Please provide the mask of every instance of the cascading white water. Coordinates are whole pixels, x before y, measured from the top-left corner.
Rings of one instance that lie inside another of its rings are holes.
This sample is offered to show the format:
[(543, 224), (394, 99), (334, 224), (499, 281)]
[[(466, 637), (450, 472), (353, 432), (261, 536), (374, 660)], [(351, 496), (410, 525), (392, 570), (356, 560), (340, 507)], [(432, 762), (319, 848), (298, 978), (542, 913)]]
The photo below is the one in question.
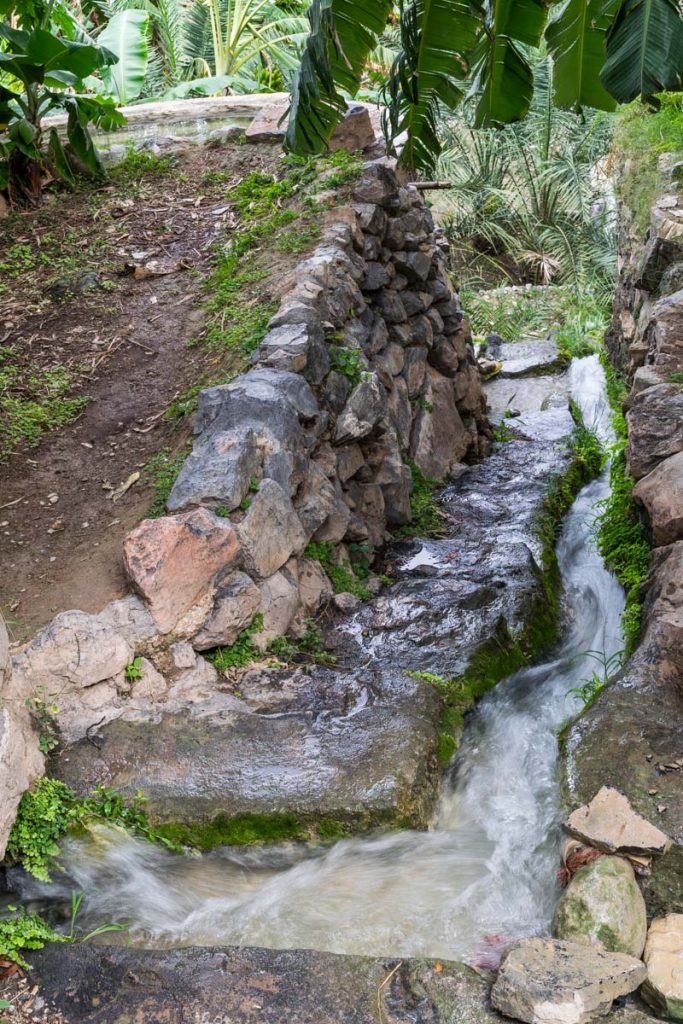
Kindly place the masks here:
[[(542, 932), (548, 926), (557, 894), (555, 882), (559, 845), (558, 729), (582, 704), (570, 693), (597, 667), (587, 652), (603, 652), (607, 659), (621, 648), (619, 626), (624, 594), (596, 551), (593, 535), (596, 506), (608, 493), (607, 475), (583, 488), (567, 517), (557, 551), (564, 586), (565, 634), (552, 660), (517, 672), (488, 694), (468, 720), (460, 749), (431, 832), (400, 832), (378, 838), (345, 840), (325, 849), (302, 846), (228, 851), (199, 859), (175, 857), (117, 831), (103, 830), (95, 841), (70, 840), (62, 850), (69, 877), (43, 890), (42, 895), (58, 898), (76, 887), (87, 893), (87, 921), (112, 920), (128, 922), (133, 941), (148, 945), (233, 944), (403, 956), (419, 955), (476, 961), (506, 939)], [(586, 421), (608, 443), (612, 435), (600, 364), (594, 355), (571, 364), (571, 387)]]

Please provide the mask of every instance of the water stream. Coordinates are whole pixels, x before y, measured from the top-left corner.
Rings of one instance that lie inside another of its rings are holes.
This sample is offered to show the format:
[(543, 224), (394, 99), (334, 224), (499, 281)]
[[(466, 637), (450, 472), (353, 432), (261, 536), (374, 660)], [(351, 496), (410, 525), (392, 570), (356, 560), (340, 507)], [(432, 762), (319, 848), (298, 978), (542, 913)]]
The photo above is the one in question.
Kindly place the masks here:
[[(562, 639), (550, 660), (515, 673), (487, 695), (469, 717), (458, 756), (450, 772), (432, 830), (341, 841), (328, 848), (302, 845), (220, 851), (202, 858), (180, 858), (118, 832), (104, 829), (95, 840), (70, 840), (63, 850), (68, 876), (33, 894), (59, 901), (75, 887), (87, 893), (85, 925), (114, 920), (130, 923), (132, 942), (153, 946), (231, 944), (396, 956), (432, 956), (481, 962), (504, 940), (547, 930), (557, 896), (560, 804), (557, 733), (563, 722), (582, 706), (570, 693), (598, 666), (584, 652), (601, 650), (608, 657), (621, 648), (619, 624), (623, 605), (622, 589), (603, 565), (593, 540), (596, 505), (609, 493), (605, 474), (582, 490), (567, 516), (557, 550), (564, 586), (565, 625)], [(572, 392), (588, 423), (608, 442), (612, 432), (602, 372), (596, 356), (574, 362), (570, 371)]]

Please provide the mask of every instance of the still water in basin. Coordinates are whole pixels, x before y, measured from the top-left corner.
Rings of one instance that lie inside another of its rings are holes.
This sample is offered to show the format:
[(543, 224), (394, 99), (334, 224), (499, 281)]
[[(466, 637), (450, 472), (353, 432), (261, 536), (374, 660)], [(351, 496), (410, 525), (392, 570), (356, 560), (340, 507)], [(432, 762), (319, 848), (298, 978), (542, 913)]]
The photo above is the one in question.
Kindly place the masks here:
[[(133, 942), (151, 946), (232, 944), (402, 956), (421, 955), (479, 961), (503, 939), (536, 933), (548, 927), (557, 894), (555, 879), (560, 841), (557, 731), (582, 705), (570, 692), (600, 666), (585, 652), (600, 651), (608, 657), (620, 649), (621, 587), (603, 565), (593, 540), (596, 506), (609, 493), (606, 475), (583, 488), (566, 519), (557, 550), (565, 591), (565, 633), (551, 660), (517, 672), (485, 697), (468, 719), (458, 757), (445, 784), (440, 806), (430, 832), (401, 832), (377, 838), (344, 840), (328, 848), (302, 846), (224, 851), (204, 858), (181, 858), (112, 830), (103, 830), (92, 840), (71, 840), (62, 849), (69, 876), (30, 894), (62, 901), (74, 887), (87, 893), (84, 927), (109, 920), (129, 923)], [(571, 369), (572, 390), (588, 424), (609, 442), (610, 428), (602, 372), (596, 356), (574, 362)]]

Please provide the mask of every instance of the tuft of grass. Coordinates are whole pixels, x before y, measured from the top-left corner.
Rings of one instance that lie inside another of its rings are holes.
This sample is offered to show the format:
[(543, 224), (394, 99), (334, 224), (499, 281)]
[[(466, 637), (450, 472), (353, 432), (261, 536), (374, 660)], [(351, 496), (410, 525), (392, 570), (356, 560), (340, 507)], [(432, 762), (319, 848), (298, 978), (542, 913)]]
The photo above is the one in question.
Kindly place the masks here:
[(445, 529), (445, 516), (436, 498), (436, 492), (444, 486), (444, 482), (427, 478), (413, 461), (408, 461), (412, 477), (412, 489), (410, 497), (411, 515), (411, 522), (395, 530), (395, 537), (440, 537), (444, 535)]
[(187, 455), (187, 449), (175, 453), (166, 447), (150, 459), (144, 470), (144, 477), (147, 482), (151, 483), (154, 489), (154, 496), (147, 513), (147, 518), (157, 518), (165, 516), (167, 512), (166, 503)]
[(354, 563), (337, 559), (336, 555), (338, 548), (333, 542), (310, 542), (305, 551), (305, 556), (319, 562), (329, 578), (335, 593), (351, 593), (360, 600), (369, 600), (372, 595), (366, 584), (368, 570), (364, 560), (359, 559)]
[(72, 422), (91, 400), (88, 396), (68, 397), (73, 385), (73, 375), (67, 368), (59, 365), (44, 369), (30, 365), (26, 367), (20, 362), (18, 352), (14, 346), (0, 346), (0, 462), (5, 460), (22, 445), (37, 446), (46, 433)]
[(633, 215), (633, 228), (636, 235), (642, 237), (648, 228), (651, 210), (660, 189), (658, 162), (659, 156), (664, 153), (683, 154), (683, 92), (658, 95), (659, 106), (657, 110), (647, 104), (637, 101), (621, 107), (618, 113), (613, 148), (613, 161), (615, 166), (621, 169), (616, 182), (618, 196)]
[(137, 148), (132, 143), (128, 148), (124, 157), (109, 168), (109, 176), (113, 182), (126, 185), (138, 185), (145, 178), (162, 177), (168, 175), (173, 169), (173, 160), (169, 157), (160, 157), (149, 151)]
[(219, 673), (234, 668), (242, 668), (263, 657), (262, 652), (252, 643), (252, 637), (263, 629), (263, 613), (258, 613), (250, 625), (243, 630), (231, 646), (217, 648), (211, 652), (207, 656)]
[(298, 639), (286, 636), (277, 637), (268, 644), (268, 653), (273, 655), (279, 660), (287, 664), (294, 662), (308, 662), (326, 665), (333, 665), (338, 661), (336, 657), (327, 651), (322, 633), (316, 623), (310, 622), (304, 636)]

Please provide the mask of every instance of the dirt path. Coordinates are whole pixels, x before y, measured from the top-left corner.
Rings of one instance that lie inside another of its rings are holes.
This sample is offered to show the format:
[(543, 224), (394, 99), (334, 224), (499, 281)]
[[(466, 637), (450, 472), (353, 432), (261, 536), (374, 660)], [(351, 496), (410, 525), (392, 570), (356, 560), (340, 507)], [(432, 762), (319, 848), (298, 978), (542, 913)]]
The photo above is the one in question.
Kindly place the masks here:
[[(0, 608), (16, 641), (31, 635), (58, 611), (73, 607), (94, 611), (125, 590), (120, 558), (123, 536), (146, 514), (154, 495), (154, 474), (148, 466), (160, 453), (183, 453), (190, 431), (189, 419), (172, 420), (164, 412), (199, 381), (223, 379), (230, 368), (230, 353), (187, 344), (202, 330), (205, 284), (215, 243), (228, 239), (238, 227), (226, 197), (231, 186), (252, 170), (274, 170), (281, 156), (274, 147), (232, 146), (219, 148), (189, 147), (169, 164), (155, 162), (125, 171), (111, 183), (57, 199), (0, 225), (0, 399), (10, 398), (1, 408), (0, 435), (6, 453), (0, 467)], [(21, 433), (26, 418), (33, 430), (34, 407), (23, 405), (18, 419), (13, 401), (43, 400), (50, 395), (59, 395), (49, 407), (56, 419), (66, 403), (87, 395), (88, 402), (71, 423), (51, 430), (33, 447)], [(163, 276), (135, 277), (132, 265), (148, 266), (152, 260), (177, 270)], [(116, 501), (113, 490), (138, 472), (142, 476)], [(254, 301), (270, 298), (266, 280)]]

